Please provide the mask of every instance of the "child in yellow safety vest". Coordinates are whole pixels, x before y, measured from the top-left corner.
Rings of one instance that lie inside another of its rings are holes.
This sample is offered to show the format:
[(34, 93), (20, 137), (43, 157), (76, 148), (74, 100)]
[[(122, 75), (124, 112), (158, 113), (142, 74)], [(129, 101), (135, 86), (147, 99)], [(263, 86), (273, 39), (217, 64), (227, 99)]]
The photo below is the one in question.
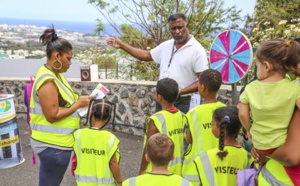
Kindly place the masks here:
[(174, 160), (170, 161), (169, 166), (169, 171), (180, 176), (181, 172), (182, 164), (184, 149), (184, 134), (183, 117), (183, 113), (174, 106), (174, 103), (178, 96), (178, 85), (176, 81), (170, 78), (163, 78), (157, 82), (156, 90), (157, 92), (156, 99), (158, 103), (162, 106), (162, 110), (157, 112), (150, 117), (147, 122), (146, 130), (144, 140), (144, 147), (143, 152), (139, 174), (143, 174), (151, 171), (151, 164), (145, 158), (145, 152), (146, 154), (145, 146), (148, 140), (153, 134), (157, 133), (161, 133), (165, 134), (170, 137), (173, 142), (175, 146), (174, 151)]
[(212, 116), (215, 109), (226, 106), (224, 104), (217, 100), (217, 94), (222, 83), (222, 79), (221, 74), (217, 70), (211, 69), (207, 69), (201, 73), (199, 78), (198, 85), (198, 91), (201, 96), (204, 100), (202, 104), (195, 107), (188, 112), (185, 116), (184, 121), (186, 124), (186, 140), (189, 145), (184, 155), (184, 158), (182, 170), (182, 176), (187, 179), (191, 180), (195, 176), (190, 174), (190, 167), (193, 166), (193, 159), (199, 155), (204, 154), (208, 150), (214, 148), (218, 146), (218, 140), (212, 133)]
[(103, 129), (103, 128), (110, 120), (113, 107), (111, 103), (103, 99), (98, 100), (93, 100), (90, 102), (89, 111), (91, 107), (91, 112), (88, 111), (89, 117), (86, 122), (90, 121), (90, 127), (88, 128), (80, 129), (74, 132), (73, 137), (74, 135), (75, 142), (73, 147), (75, 155), (72, 159), (72, 170), (74, 171), (77, 185), (82, 186), (88, 185), (89, 186), (98, 186), (102, 185), (109, 186), (121, 185), (122, 179), (120, 172), (119, 164), (120, 154), (118, 146), (120, 142), (113, 134)]
[(197, 181), (194, 180), (193, 184), (199, 186), (199, 185), (206, 186), (223, 186), (236, 185), (237, 173), (238, 170), (249, 168), (253, 162), (254, 158), (251, 158), (251, 154), (246, 151), (240, 144), (236, 142), (236, 138), (240, 131), (241, 127), (241, 123), (238, 116), (238, 109), (234, 106), (227, 106), (215, 110), (213, 115), (212, 130), (213, 135), (219, 138), (219, 147), (209, 150), (204, 154), (197, 157), (193, 160), (194, 165), (190, 171), (195, 172), (197, 176)]
[(169, 162), (174, 159), (174, 144), (170, 138), (166, 134), (156, 133), (149, 138), (146, 145), (146, 152), (145, 157), (147, 161), (151, 161), (152, 167), (152, 171), (136, 177), (130, 178), (126, 180), (121, 184), (124, 186), (193, 186), (190, 182), (182, 177), (171, 173), (168, 169)]

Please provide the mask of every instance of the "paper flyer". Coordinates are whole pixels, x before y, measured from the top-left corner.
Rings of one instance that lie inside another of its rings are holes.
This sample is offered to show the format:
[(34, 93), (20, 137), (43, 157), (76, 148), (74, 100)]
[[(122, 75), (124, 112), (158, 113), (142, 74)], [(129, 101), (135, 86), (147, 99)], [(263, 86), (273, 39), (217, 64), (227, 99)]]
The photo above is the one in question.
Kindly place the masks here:
[[(99, 83), (90, 95), (96, 95), (95, 99), (101, 99), (105, 97), (109, 91), (105, 86), (100, 83)], [(80, 109), (77, 111), (80, 116), (82, 117), (87, 113), (88, 109), (89, 108), (84, 108)]]
[(196, 106), (201, 104), (201, 96), (199, 94), (195, 93), (191, 96), (191, 98), (189, 110), (195, 107)]

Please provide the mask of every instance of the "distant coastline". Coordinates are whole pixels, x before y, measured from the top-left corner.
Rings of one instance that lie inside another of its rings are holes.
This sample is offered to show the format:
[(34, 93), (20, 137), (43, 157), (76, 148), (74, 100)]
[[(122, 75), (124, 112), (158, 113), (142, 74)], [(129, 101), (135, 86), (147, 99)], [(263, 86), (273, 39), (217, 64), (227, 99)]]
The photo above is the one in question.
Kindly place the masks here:
[[(48, 27), (52, 25), (53, 24), (56, 29), (59, 29), (68, 31), (79, 32), (87, 34), (93, 34), (94, 31), (97, 27), (97, 22), (83, 22), (69, 21), (65, 21), (45, 20), (41, 20), (27, 19), (7, 18), (1, 18), (0, 16), (0, 24), (15, 25), (34, 25), (38, 27)], [(106, 27), (107, 31), (110, 35), (118, 35), (108, 24)]]

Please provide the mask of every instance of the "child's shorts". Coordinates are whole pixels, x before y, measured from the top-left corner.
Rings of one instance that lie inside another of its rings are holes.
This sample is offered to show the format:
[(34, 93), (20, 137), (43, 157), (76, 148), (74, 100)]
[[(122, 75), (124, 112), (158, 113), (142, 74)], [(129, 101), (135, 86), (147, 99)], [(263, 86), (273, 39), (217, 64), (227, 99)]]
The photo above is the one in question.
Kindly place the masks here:
[(277, 148), (273, 148), (273, 149), (262, 150), (256, 149), (257, 151), (258, 152), (265, 155), (273, 153)]

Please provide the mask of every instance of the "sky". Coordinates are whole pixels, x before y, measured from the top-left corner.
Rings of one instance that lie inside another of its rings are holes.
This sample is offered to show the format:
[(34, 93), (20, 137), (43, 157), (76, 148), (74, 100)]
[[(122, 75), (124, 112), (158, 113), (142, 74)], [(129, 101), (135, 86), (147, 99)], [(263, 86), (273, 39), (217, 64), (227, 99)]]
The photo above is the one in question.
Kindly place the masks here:
[[(28, 19), (51, 20), (67, 21), (86, 22), (95, 22), (95, 20), (101, 18), (99, 11), (92, 5), (88, 3), (87, 4), (88, 0), (0, 0), (0, 18), (9, 18)], [(247, 13), (252, 14), (254, 10), (255, 0), (224, 0), (226, 8), (235, 5), (236, 5), (238, 9), (242, 9), (242, 16), (246, 15)]]

